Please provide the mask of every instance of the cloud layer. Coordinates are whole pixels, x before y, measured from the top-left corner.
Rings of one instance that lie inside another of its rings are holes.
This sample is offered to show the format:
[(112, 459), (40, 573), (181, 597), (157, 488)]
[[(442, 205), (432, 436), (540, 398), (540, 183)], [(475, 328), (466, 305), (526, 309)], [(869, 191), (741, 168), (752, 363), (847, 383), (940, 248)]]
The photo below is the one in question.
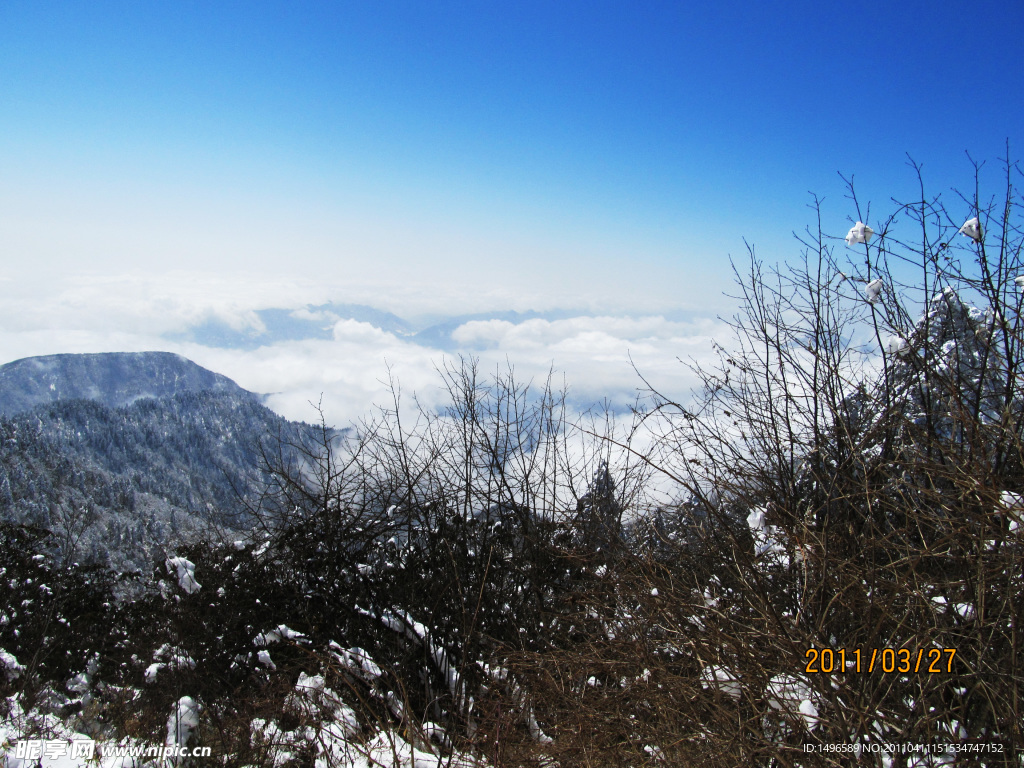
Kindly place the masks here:
[[(722, 322), (707, 317), (677, 321), (660, 315), (581, 315), (547, 319), (477, 319), (455, 324), (446, 337), (445, 350), (419, 343), (413, 337), (365, 322), (307, 308), (330, 300), (333, 286), (256, 279), (230, 280), (170, 272), (160, 278), (126, 276), (115, 278), (78, 278), (30, 286), (12, 280), (0, 281), (0, 363), (35, 355), (69, 352), (168, 350), (230, 377), (249, 390), (270, 394), (268, 405), (289, 418), (310, 421), (318, 418), (315, 405), (320, 403), (329, 422), (342, 426), (365, 416), (377, 404), (389, 404), (391, 381), (398, 385), (405, 399), (415, 394), (428, 407), (444, 404), (437, 371), (461, 356), (476, 358), (484, 375), (513, 369), (518, 380), (542, 382), (551, 372), (568, 387), (570, 402), (579, 407), (607, 400), (616, 408), (627, 408), (644, 384), (640, 377), (674, 397), (684, 397), (695, 381), (682, 360), (707, 360), (713, 339), (728, 333)], [(258, 336), (266, 329), (259, 310), (282, 308), (281, 315), (310, 324), (320, 336), (261, 343)], [(198, 342), (188, 331), (213, 321), (254, 342), (245, 348), (229, 348)], [(406, 306), (426, 307), (429, 300), (411, 294)], [(395, 311), (394, 295), (377, 306)]]

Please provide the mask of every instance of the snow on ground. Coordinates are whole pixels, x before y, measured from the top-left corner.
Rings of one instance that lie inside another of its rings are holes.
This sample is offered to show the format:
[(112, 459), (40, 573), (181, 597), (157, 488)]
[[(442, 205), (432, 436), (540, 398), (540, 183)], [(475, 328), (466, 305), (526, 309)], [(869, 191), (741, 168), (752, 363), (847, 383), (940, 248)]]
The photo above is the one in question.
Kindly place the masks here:
[[(273, 765), (281, 765), (311, 746), (317, 754), (315, 768), (486, 768), (487, 762), (459, 753), (438, 756), (425, 741), (414, 746), (393, 731), (379, 731), (369, 736), (361, 732), (354, 712), (324, 682), (323, 677), (302, 674), (289, 703), (295, 708), (329, 714), (318, 728), (304, 727), (291, 732), (281, 731), (275, 721), (254, 720), (252, 724), (253, 736), (270, 746)], [(24, 711), (17, 695), (0, 702), (0, 710), (9, 713), (0, 720), (0, 766), (7, 768), (164, 768), (175, 763), (171, 749), (195, 749), (193, 732), (199, 725), (201, 706), (192, 697), (183, 696), (174, 704), (168, 717), (166, 745), (151, 744), (128, 738), (118, 741), (93, 738), (73, 729), (53, 715)], [(217, 760), (218, 755), (212, 754), (204, 759)]]

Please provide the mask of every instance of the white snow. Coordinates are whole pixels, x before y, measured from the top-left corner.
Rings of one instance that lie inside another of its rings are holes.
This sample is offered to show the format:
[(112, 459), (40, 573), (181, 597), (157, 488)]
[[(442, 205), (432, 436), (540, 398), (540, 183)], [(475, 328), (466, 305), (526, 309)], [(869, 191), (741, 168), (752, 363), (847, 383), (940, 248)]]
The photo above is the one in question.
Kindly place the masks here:
[(67, 682), (66, 686), (69, 691), (80, 694), (86, 694), (90, 688), (91, 682), (91, 677), (85, 671), (72, 676)]
[(875, 231), (862, 222), (858, 220), (855, 225), (851, 227), (845, 239), (849, 246), (862, 243), (868, 243), (873, 235)]
[(167, 722), (167, 744), (183, 746), (187, 743), (192, 731), (199, 726), (200, 706), (191, 696), (182, 696), (174, 705)]
[(271, 644), (279, 642), (283, 640), (289, 640), (301, 643), (308, 642), (305, 635), (289, 628), (286, 625), (282, 624), (275, 628), (259, 634), (254, 639), (254, 644), (259, 647), (265, 647)]
[(742, 688), (739, 678), (731, 671), (719, 665), (709, 665), (702, 670), (702, 687), (718, 690), (725, 695), (735, 699), (740, 699)]
[(276, 665), (272, 660), (269, 652), (265, 650), (262, 650), (258, 652), (257, 656), (259, 663), (266, 667), (271, 671), (276, 670)]
[(774, 563), (788, 565), (788, 556), (781, 540), (782, 534), (780, 527), (767, 525), (765, 521), (766, 508), (762, 507), (754, 507), (747, 517), (747, 523), (755, 543), (755, 556), (772, 555), (767, 560)]
[(904, 339), (896, 335), (890, 335), (886, 341), (886, 350), (889, 355), (902, 355), (907, 349), (907, 345)]
[[(427, 627), (413, 618), (409, 613), (400, 610), (386, 611), (379, 616), (359, 608), (362, 613), (375, 617), (388, 628), (414, 642), (422, 644), (429, 656), (434, 662), (436, 670), (446, 679), (449, 690), (461, 709), (467, 702), (456, 665), (452, 664), (445, 649), (433, 639)], [(471, 698), (468, 706), (473, 707)]]
[(531, 737), (534, 741), (540, 744), (549, 744), (553, 742), (552, 738), (544, 733), (536, 719), (532, 706), (527, 706), (525, 720)]
[(20, 664), (14, 655), (1, 648), (0, 649), (0, 670), (3, 670), (8, 681), (12, 681), (21, 675), (25, 668), (24, 666)]
[[(92, 743), (91, 738), (73, 730), (54, 714), (40, 714), (38, 710), (24, 711), (20, 697), (16, 695), (0, 701), (0, 710), (6, 710), (7, 716), (0, 719), (0, 765), (9, 768), (88, 768), (131, 768), (132, 762), (123, 758), (106, 758), (100, 761), (89, 759), (88, 748)], [(17, 757), (17, 742), (23, 739), (35, 739), (38, 755)], [(77, 758), (64, 753), (64, 745), (71, 745), (74, 750), (86, 746), (85, 754), (76, 752)], [(56, 744), (60, 746), (60, 752), (51, 748)]]
[(296, 684), (294, 693), (286, 700), (286, 705), (302, 712), (309, 716), (325, 716), (337, 727), (338, 735), (346, 739), (360, 733), (360, 726), (355, 712), (330, 688), (326, 686), (325, 678), (321, 675), (311, 676), (302, 671)]
[(181, 669), (194, 669), (197, 663), (183, 650), (165, 643), (153, 653), (153, 663), (148, 666), (144, 674), (145, 679), (147, 683), (153, 683), (161, 670), (166, 669), (176, 670)]
[(976, 242), (981, 242), (983, 235), (983, 231), (978, 218), (974, 217), (964, 222), (959, 231), (959, 233), (969, 237)]
[(818, 723), (818, 711), (814, 702), (811, 687), (806, 681), (796, 676), (784, 673), (776, 676), (770, 680), (766, 690), (766, 700), (772, 708), (791, 714), (797, 714), (802, 717), (808, 730), (814, 730)]
[(383, 673), (379, 666), (373, 661), (368, 652), (361, 648), (356, 647), (346, 650), (336, 643), (332, 641), (329, 646), (334, 650), (333, 656), (345, 668), (353, 672), (359, 677), (369, 682), (381, 677)]
[(808, 729), (812, 731), (817, 727), (818, 721), (818, 709), (810, 699), (805, 699), (800, 702), (799, 711), (804, 718)]
[(974, 606), (968, 603), (957, 603), (959, 604), (954, 604), (953, 609), (960, 617), (966, 621), (974, 620), (975, 612)]
[[(251, 733), (268, 748), (269, 765), (280, 766), (294, 760), (296, 747), (312, 747), (316, 754), (315, 765), (320, 768), (485, 768), (489, 765), (485, 760), (456, 751), (443, 755), (434, 754), (428, 741), (418, 737), (409, 742), (394, 729), (379, 730), (369, 738), (361, 732), (352, 712), (323, 682), (322, 676), (301, 675), (291, 702), (293, 706), (314, 706), (323, 719), (316, 727), (302, 727), (292, 731), (282, 731), (276, 722), (256, 719), (251, 722)], [(147, 749), (154, 745), (126, 738), (116, 744), (71, 730), (54, 715), (29, 714), (22, 709), (20, 699), (16, 696), (0, 702), (0, 706), (9, 712), (9, 717), (0, 719), (0, 765), (9, 768), (117, 768), (155, 767), (159, 762), (113, 754), (112, 746)], [(193, 697), (183, 696), (172, 707), (167, 722), (165, 744), (185, 747), (200, 723), (201, 706)], [(17, 742), (24, 738), (42, 739), (36, 746), (78, 744), (90, 747), (88, 753), (49, 755), (44, 748), (38, 758), (20, 758), (15, 755)], [(435, 735), (442, 743), (448, 742), (442, 726), (427, 722), (422, 729), (425, 736)], [(26, 736), (25, 728), (30, 720), (34, 723), (33, 736)]]
[(144, 678), (147, 683), (153, 683), (157, 678), (158, 672), (166, 666), (164, 664), (154, 663), (147, 667), (144, 674)]
[(201, 586), (195, 579), (194, 573), (195, 567), (194, 563), (182, 557), (171, 557), (166, 562), (166, 566), (169, 573), (176, 574), (179, 585), (186, 593), (192, 594), (200, 590)]
[(973, 605), (969, 603), (950, 603), (944, 596), (933, 596), (931, 599), (936, 611), (943, 613), (951, 612), (957, 614), (962, 619), (969, 622), (975, 618), (975, 609)]
[(659, 747), (650, 745), (644, 745), (643, 750), (650, 758), (656, 762), (664, 762), (665, 759), (663, 750)]
[(869, 302), (874, 303), (878, 301), (884, 285), (883, 281), (879, 277), (865, 284), (864, 292), (866, 297)]
[(763, 532), (766, 528), (764, 519), (765, 517), (765, 511), (764, 507), (754, 507), (747, 517), (747, 523), (752, 533)]
[(1015, 492), (1007, 491), (1003, 491), (1000, 498), (1001, 507), (1001, 511), (1005, 513), (1009, 519), (1009, 531), (1012, 533), (1019, 533), (1024, 531), (1024, 495)]

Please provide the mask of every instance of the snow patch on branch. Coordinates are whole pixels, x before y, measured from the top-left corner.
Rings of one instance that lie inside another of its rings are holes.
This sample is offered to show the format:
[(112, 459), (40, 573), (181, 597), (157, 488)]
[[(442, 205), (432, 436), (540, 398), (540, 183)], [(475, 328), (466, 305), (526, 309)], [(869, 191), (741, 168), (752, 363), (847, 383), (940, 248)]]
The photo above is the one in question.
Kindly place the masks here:
[(976, 242), (981, 242), (983, 238), (983, 230), (979, 220), (976, 216), (964, 222), (958, 232), (970, 238)]
[(851, 227), (846, 236), (845, 239), (849, 246), (857, 244), (865, 244), (869, 242), (875, 231), (862, 222), (858, 220), (855, 225)]
[(183, 557), (173, 557), (167, 559), (166, 566), (169, 573), (176, 574), (179, 585), (186, 593), (191, 594), (197, 592), (201, 588), (201, 584), (197, 582), (194, 575), (195, 568), (195, 564)]
[(12, 654), (1, 648), (0, 649), (0, 668), (4, 673), (8, 681), (12, 681), (20, 676), (24, 672), (25, 667), (19, 663), (16, 657)]
[(286, 625), (282, 624), (275, 628), (259, 634), (254, 638), (254, 644), (258, 647), (265, 647), (271, 644), (279, 642), (283, 640), (288, 640), (299, 643), (307, 643), (309, 642), (305, 635), (289, 628)]

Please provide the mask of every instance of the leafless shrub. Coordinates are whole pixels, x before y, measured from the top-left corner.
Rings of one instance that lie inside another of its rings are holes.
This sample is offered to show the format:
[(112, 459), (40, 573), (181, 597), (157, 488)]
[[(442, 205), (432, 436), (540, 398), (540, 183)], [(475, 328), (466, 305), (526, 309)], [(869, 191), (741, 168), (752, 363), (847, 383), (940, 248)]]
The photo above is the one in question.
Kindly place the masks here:
[[(596, 587), (582, 615), (612, 611), (618, 619), (566, 648), (522, 659), (556, 745), (580, 765), (639, 765), (644, 756), (670, 764), (839, 765), (842, 756), (805, 750), (824, 744), (1001, 742), (1009, 752), (986, 757), (987, 764), (1013, 764), (1012, 745), (1024, 745), (1021, 687), (1024, 541), (1019, 520), (1024, 418), (1021, 353), (1022, 202), (1012, 186), (1020, 171), (1006, 161), (1004, 196), (986, 204), (978, 192), (949, 203), (924, 196), (876, 224), (876, 240), (840, 248), (824, 231), (820, 201), (813, 202), (818, 224), (802, 237), (803, 259), (773, 270), (750, 252), (749, 272), (736, 272), (741, 306), (732, 347), (721, 347), (717, 366), (696, 369), (704, 388), (693, 401), (676, 401), (652, 390), (652, 406), (638, 421), (661, 436), (641, 458), (679, 484), (683, 502), (651, 519), (645, 539), (649, 562), (635, 561), (608, 599)], [(648, 674), (660, 687), (629, 703), (637, 679)], [(859, 221), (867, 221), (850, 183), (849, 199)], [(864, 751), (861, 764), (881, 763), (881, 754)], [(977, 217), (980, 223), (960, 234), (961, 222)], [(579, 685), (596, 674), (599, 686)]]

